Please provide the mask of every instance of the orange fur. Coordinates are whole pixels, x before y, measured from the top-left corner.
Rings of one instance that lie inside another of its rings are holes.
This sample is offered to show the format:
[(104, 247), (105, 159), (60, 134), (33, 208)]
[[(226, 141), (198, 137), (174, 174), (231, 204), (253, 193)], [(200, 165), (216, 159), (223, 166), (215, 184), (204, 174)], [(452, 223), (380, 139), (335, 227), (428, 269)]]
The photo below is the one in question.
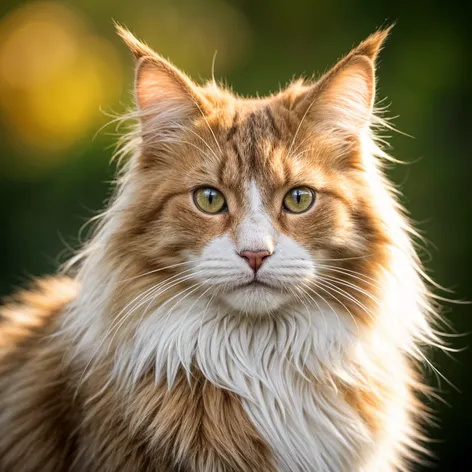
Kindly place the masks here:
[[(157, 301), (161, 306), (191, 286), (188, 280), (180, 279), (185, 253), (199, 254), (212, 240), (226, 234), (235, 242), (251, 203), (243, 199), (248, 182), (256, 182), (267, 212), (277, 231), (288, 236), (307, 251), (332, 261), (331, 268), (320, 266), (327, 283), (317, 296), (349, 314), (359, 332), (384, 333), (378, 302), (384, 295), (384, 276), (392, 271), (392, 247), (401, 246), (407, 253), (412, 250), (403, 226), (399, 236), (390, 228), (389, 211), (404, 222), (399, 206), (383, 205), (394, 193), (383, 179), (379, 163), (365, 160), (365, 141), (352, 128), (365, 130), (370, 120), (375, 87), (374, 62), (388, 31), (377, 32), (346, 56), (316, 83), (295, 82), (278, 94), (262, 99), (242, 99), (212, 83), (202, 88), (120, 27), (119, 32), (138, 61), (136, 94), (140, 126), (130, 145), (137, 150), (122, 172), (118, 193), (93, 239), (79, 257), (82, 267), (75, 279), (57, 278), (39, 281), (36, 289), (24, 292), (0, 309), (0, 430), (7, 432), (0, 439), (0, 469), (5, 472), (50, 471), (248, 471), (278, 471), (274, 452), (243, 407), (243, 399), (235, 393), (211, 382), (195, 365), (190, 372), (181, 367), (172, 382), (148, 364), (133, 386), (113, 376), (120, 352), (133, 341), (141, 323), (151, 316), (145, 306), (133, 316), (125, 309), (135, 297), (156, 284), (176, 280)], [(401, 470), (415, 448), (416, 428), (414, 392), (421, 388), (411, 362), (412, 353), (394, 349), (385, 357), (375, 352), (376, 337), (367, 335), (365, 355), (375, 368), (356, 361), (356, 379), (326, 371), (326, 383), (314, 378), (313, 387), (324, 398), (339, 398), (350, 406), (372, 438), (383, 445), (391, 431), (387, 427), (394, 407), (408, 417), (398, 440), (386, 451), (385, 470)], [(215, 216), (196, 211), (191, 195), (193, 189), (203, 185), (222, 190), (232, 211)], [(316, 209), (296, 216), (281, 211), (283, 197), (290, 188), (303, 185), (316, 189)], [(106, 333), (94, 352), (84, 348), (101, 313)], [(100, 284), (104, 298), (91, 307), (85, 303), (90, 289)], [(416, 256), (411, 256), (412, 272), (417, 273)], [(402, 371), (393, 381), (392, 367)], [(204, 295), (202, 287), (196, 287), (196, 295)], [(371, 182), (381, 182), (381, 192)]]

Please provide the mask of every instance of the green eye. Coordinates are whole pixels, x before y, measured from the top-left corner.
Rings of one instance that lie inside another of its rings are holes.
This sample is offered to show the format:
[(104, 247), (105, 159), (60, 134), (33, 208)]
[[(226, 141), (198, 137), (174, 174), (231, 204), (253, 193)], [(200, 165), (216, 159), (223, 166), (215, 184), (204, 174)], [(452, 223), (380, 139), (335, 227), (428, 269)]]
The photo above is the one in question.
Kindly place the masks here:
[(222, 193), (214, 188), (210, 187), (205, 187), (196, 190), (193, 195), (194, 201), (196, 206), (202, 211), (206, 213), (215, 214), (223, 212), (227, 209), (226, 201)]
[(298, 187), (290, 190), (285, 196), (283, 202), (283, 206), (285, 210), (291, 213), (302, 213), (310, 209), (314, 202), (315, 198), (314, 192), (310, 189), (306, 187)]

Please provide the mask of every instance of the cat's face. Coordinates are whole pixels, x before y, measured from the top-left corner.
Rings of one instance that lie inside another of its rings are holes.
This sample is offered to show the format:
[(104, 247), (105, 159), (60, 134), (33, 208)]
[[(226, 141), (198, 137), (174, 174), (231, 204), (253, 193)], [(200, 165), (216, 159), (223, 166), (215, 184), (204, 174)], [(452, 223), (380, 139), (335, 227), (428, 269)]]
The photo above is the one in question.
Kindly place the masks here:
[[(196, 278), (206, 286), (214, 286), (207, 293), (215, 293), (231, 307), (244, 312), (269, 312), (306, 291), (316, 279), (319, 264), (330, 264), (328, 259), (358, 256), (367, 252), (365, 224), (358, 224), (360, 200), (361, 189), (353, 174), (329, 156), (319, 155), (323, 143), (312, 143), (290, 149), (299, 119), (291, 116), (287, 110), (268, 103), (233, 112), (230, 127), (218, 124), (229, 121), (215, 114), (210, 121), (218, 146), (202, 122), (193, 130), (207, 142), (212, 151), (196, 138), (193, 142), (201, 151), (189, 145), (180, 147), (164, 180), (176, 182), (161, 198), (166, 199), (175, 193), (156, 217), (150, 229), (156, 227), (155, 237), (167, 239), (169, 232), (173, 244), (180, 249), (182, 257), (194, 262)], [(179, 152), (191, 156), (183, 166), (178, 164), (182, 157)], [(166, 227), (165, 232), (160, 232), (158, 227)]]
[[(127, 247), (149, 267), (176, 266), (175, 273), (186, 273), (189, 277), (181, 282), (195, 288), (197, 294), (218, 300), (237, 312), (261, 314), (275, 312), (278, 308), (300, 302), (312, 305), (317, 300), (338, 298), (339, 303), (349, 306), (360, 297), (354, 286), (362, 290), (378, 259), (384, 241), (388, 238), (380, 224), (369, 180), (370, 165), (363, 157), (363, 137), (368, 131), (374, 88), (373, 64), (365, 45), (358, 55), (353, 53), (315, 85), (294, 84), (276, 96), (259, 100), (240, 99), (212, 84), (204, 88), (199, 87), (157, 56), (141, 59), (137, 76), (137, 98), (142, 114), (142, 151), (133, 173), (138, 184), (129, 219), (122, 230), (128, 239)], [(377, 38), (376, 52), (382, 38)]]

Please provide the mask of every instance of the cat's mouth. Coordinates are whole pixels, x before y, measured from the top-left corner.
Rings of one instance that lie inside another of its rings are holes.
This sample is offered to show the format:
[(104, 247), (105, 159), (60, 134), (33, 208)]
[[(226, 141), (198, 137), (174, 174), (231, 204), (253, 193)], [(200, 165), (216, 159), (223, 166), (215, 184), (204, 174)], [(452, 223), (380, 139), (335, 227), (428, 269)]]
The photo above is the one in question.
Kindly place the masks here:
[(273, 312), (288, 301), (290, 296), (282, 287), (254, 278), (251, 281), (233, 286), (232, 288), (223, 295), (224, 300), (232, 308), (244, 313), (254, 313), (261, 314)]
[(270, 293), (283, 292), (279, 286), (256, 279), (254, 279), (249, 282), (234, 286), (233, 289), (235, 291), (239, 291), (247, 292), (249, 291), (255, 293), (263, 293), (261, 292)]
[(235, 288), (254, 287), (260, 287), (274, 289), (274, 287), (266, 283), (256, 279), (252, 279), (254, 280)]

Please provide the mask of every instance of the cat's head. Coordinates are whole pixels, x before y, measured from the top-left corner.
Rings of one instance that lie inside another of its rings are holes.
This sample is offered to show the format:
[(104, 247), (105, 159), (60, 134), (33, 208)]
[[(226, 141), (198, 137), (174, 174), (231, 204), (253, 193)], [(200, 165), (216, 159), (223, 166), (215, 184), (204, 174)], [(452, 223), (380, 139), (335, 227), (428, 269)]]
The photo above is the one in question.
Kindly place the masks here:
[(343, 305), (358, 308), (357, 300), (362, 296), (366, 306), (370, 302), (363, 294), (383, 259), (390, 236), (383, 222), (390, 207), (382, 201), (387, 198), (374, 154), (379, 152), (371, 136), (375, 87), (375, 59), (388, 31), (374, 33), (315, 82), (296, 81), (275, 95), (259, 99), (240, 98), (213, 82), (200, 86), (121, 28), (120, 32), (137, 59), (136, 96), (140, 122), (139, 150), (126, 175), (130, 187), (125, 214), (116, 233), (115, 244), (117, 257), (134, 259), (137, 277), (141, 273), (161, 270), (180, 287), (218, 301), (235, 311), (257, 314), (274, 313), (280, 308), (300, 301), (308, 304), (325, 299), (336, 300)]

